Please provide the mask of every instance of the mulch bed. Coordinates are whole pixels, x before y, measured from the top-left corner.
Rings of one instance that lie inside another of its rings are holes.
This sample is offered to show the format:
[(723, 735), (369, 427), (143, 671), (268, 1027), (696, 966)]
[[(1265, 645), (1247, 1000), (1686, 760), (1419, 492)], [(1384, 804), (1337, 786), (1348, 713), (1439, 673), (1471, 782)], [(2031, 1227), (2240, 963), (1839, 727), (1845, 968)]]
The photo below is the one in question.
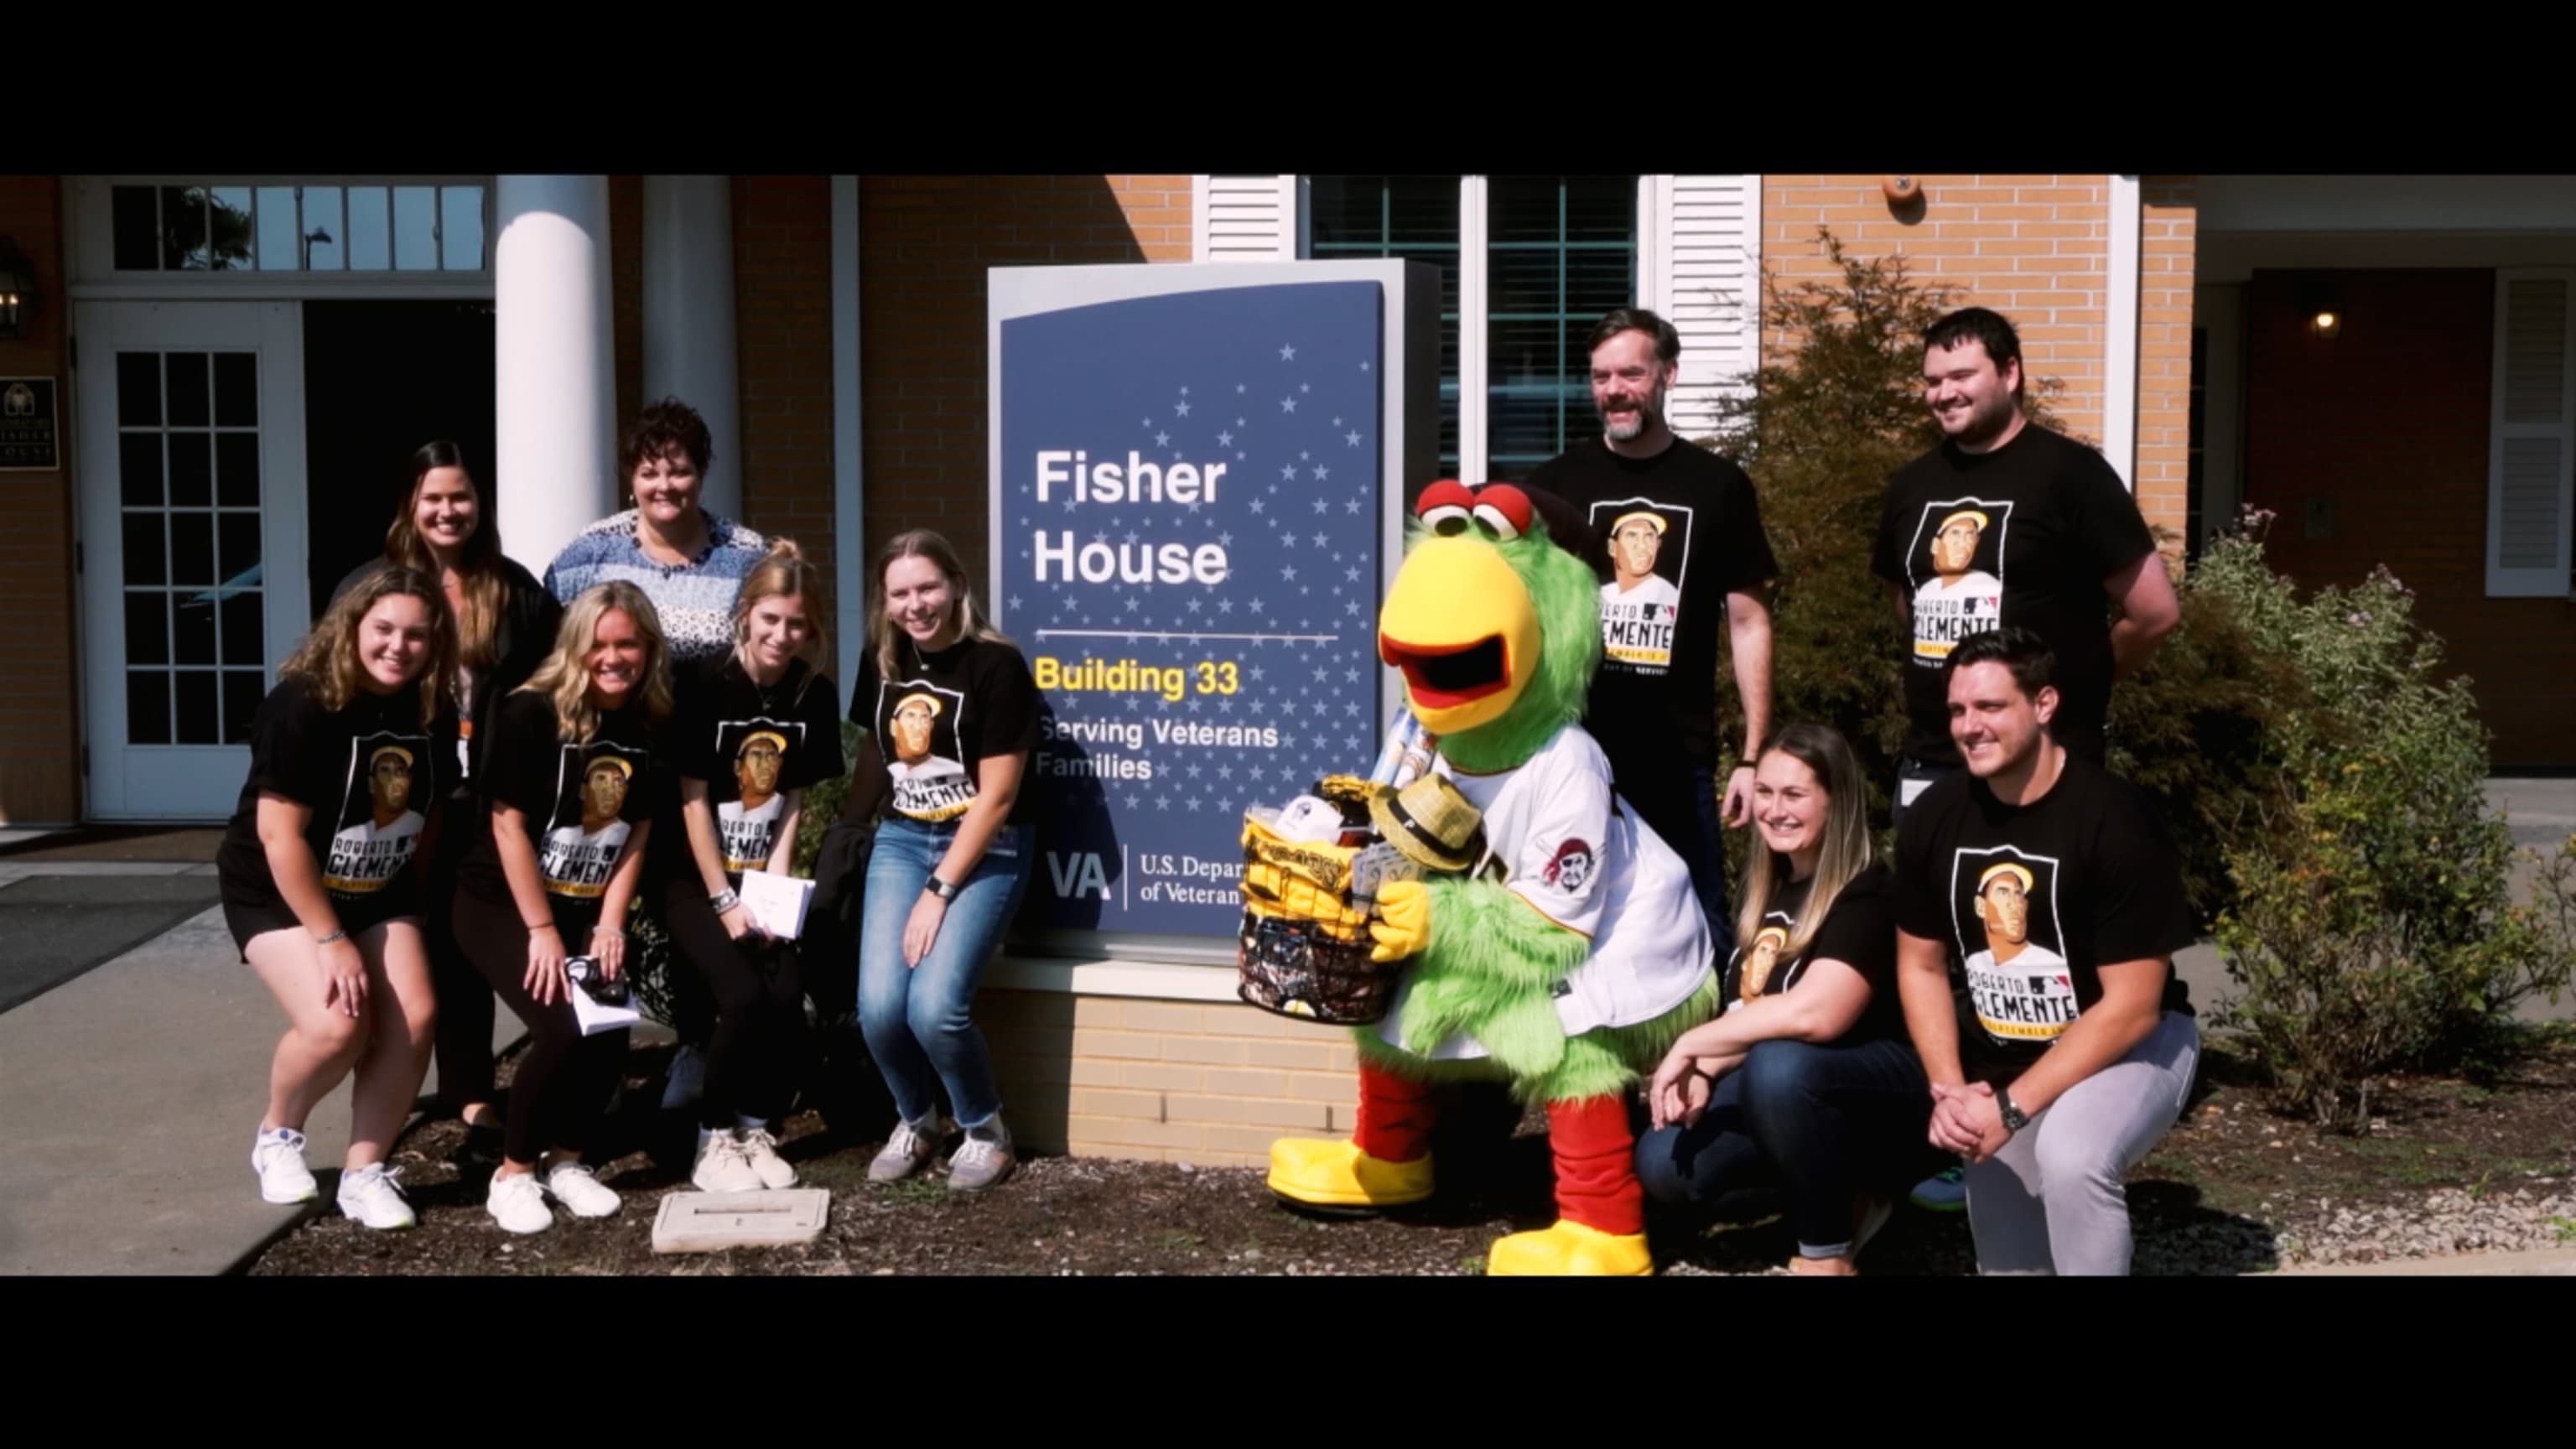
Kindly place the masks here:
[[(667, 1048), (639, 1048), (632, 1056), (623, 1107), (610, 1121), (600, 1175), (627, 1198), (621, 1214), (595, 1223), (560, 1213), (554, 1231), (522, 1239), (501, 1232), (482, 1210), (488, 1169), (461, 1171), (449, 1160), (464, 1136), (454, 1120), (422, 1121), (396, 1147), (421, 1225), (408, 1233), (369, 1233), (324, 1205), (253, 1264), (253, 1274), (423, 1275), (488, 1274), (1456, 1275), (1481, 1273), (1492, 1240), (1554, 1219), (1543, 1119), (1482, 1099), (1453, 1114), (1439, 1147), (1443, 1193), (1430, 1204), (1389, 1218), (1321, 1220), (1285, 1210), (1254, 1171), (1055, 1157), (1034, 1157), (1003, 1187), (977, 1196), (948, 1193), (939, 1169), (904, 1184), (869, 1185), (864, 1171), (892, 1116), (861, 1087), (829, 1113), (801, 1110), (782, 1133), (782, 1153), (834, 1199), (826, 1234), (807, 1247), (664, 1256), (652, 1252), (649, 1228), (661, 1195), (687, 1188), (690, 1129), (656, 1110)], [(2213, 1049), (2198, 1101), (2130, 1180), (2138, 1274), (2235, 1274), (2315, 1260), (2357, 1261), (2511, 1245), (2484, 1228), (2449, 1231), (2424, 1224), (2497, 1199), (2543, 1213), (2576, 1182), (2576, 1043), (2563, 1039), (2530, 1055), (2498, 1083), (2432, 1078), (2391, 1081), (2374, 1096), (2388, 1105), (2368, 1136), (2330, 1137), (2269, 1111), (2237, 1062)], [(1710, 1226), (1659, 1222), (1652, 1229), (1659, 1266), (1673, 1274), (1777, 1273), (1795, 1246), (1785, 1221), (1751, 1201), (1739, 1220)], [(1959, 1275), (1974, 1271), (1965, 1216), (1902, 1208), (1861, 1259), (1865, 1273)], [(2561, 1238), (2576, 1240), (2576, 1220), (2550, 1218)]]

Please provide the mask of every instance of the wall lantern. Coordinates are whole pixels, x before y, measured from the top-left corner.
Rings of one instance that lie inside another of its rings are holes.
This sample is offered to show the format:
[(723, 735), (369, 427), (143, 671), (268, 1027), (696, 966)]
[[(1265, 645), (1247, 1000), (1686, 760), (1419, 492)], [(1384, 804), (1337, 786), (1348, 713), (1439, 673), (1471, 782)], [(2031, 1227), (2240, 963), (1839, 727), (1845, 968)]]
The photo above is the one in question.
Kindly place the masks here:
[(0, 236), (0, 340), (15, 340), (22, 336), (24, 320), (33, 310), (35, 301), (35, 276), (32, 265), (20, 256), (12, 239)]
[(2329, 272), (2310, 272), (2303, 275), (2299, 289), (2299, 304), (2310, 336), (2329, 341), (2339, 336), (2344, 320), (2344, 310), (2340, 298), (2340, 289)]

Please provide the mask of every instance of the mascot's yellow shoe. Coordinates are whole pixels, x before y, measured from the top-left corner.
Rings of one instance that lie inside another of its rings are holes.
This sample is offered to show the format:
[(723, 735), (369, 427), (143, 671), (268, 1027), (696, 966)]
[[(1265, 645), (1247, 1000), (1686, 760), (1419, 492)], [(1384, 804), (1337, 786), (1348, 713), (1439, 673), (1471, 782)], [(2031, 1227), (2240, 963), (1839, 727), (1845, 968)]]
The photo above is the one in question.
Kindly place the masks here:
[(1614, 1235), (1568, 1220), (1560, 1220), (1549, 1228), (1506, 1236), (1494, 1244), (1489, 1257), (1488, 1276), (1652, 1276), (1653, 1265), (1644, 1234)]
[(1428, 1154), (1416, 1161), (1397, 1163), (1370, 1156), (1349, 1140), (1283, 1139), (1273, 1143), (1268, 1185), (1274, 1192), (1293, 1201), (1319, 1207), (1351, 1209), (1387, 1208), (1418, 1203), (1430, 1197), (1434, 1188), (1433, 1163)]

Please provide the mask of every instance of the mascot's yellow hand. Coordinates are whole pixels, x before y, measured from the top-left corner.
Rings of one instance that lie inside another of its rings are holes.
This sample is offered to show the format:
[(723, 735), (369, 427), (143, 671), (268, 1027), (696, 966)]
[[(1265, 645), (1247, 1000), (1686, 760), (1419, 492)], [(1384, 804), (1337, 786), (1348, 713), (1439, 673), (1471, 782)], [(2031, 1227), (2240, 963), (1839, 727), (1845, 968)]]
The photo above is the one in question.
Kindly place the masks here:
[(1417, 955), (1426, 950), (1432, 937), (1431, 896), (1428, 887), (1419, 880), (1406, 880), (1388, 883), (1377, 898), (1378, 916), (1370, 921), (1370, 932), (1377, 943), (1370, 957), (1381, 964)]

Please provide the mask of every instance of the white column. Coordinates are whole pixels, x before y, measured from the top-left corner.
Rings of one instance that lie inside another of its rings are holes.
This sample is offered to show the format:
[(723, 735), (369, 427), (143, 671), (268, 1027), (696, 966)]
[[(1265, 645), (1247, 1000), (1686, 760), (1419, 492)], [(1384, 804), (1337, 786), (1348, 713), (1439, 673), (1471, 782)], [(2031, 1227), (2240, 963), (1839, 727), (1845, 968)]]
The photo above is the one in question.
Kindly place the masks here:
[(697, 410), (709, 427), (714, 456), (704, 486), (703, 507), (736, 522), (742, 520), (744, 463), (741, 447), (731, 178), (720, 176), (646, 176), (643, 181), (642, 268), (642, 402), (673, 395)]
[(2109, 273), (2106, 286), (2103, 453), (2131, 492), (2135, 494), (2141, 280), (2142, 224), (2140, 179), (2135, 175), (2108, 176), (2109, 220)]
[(507, 553), (539, 576), (574, 533), (616, 509), (614, 384), (608, 187), (606, 176), (502, 176), (496, 183), (498, 238), (495, 250), (497, 520)]

